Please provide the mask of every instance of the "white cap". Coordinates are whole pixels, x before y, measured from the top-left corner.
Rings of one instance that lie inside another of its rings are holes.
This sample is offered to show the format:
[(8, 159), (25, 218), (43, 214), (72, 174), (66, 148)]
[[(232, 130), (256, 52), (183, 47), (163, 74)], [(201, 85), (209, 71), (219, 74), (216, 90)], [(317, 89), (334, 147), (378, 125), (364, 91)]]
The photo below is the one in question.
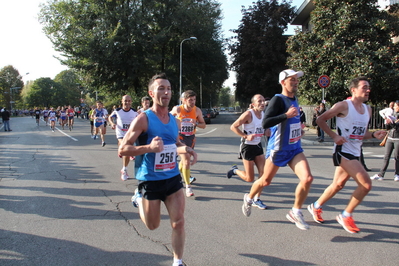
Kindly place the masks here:
[(291, 76), (297, 75), (298, 78), (303, 76), (304, 74), (304, 72), (302, 71), (295, 71), (291, 69), (287, 69), (280, 72), (279, 77), (279, 83), (281, 83), (281, 81), (286, 79), (287, 78)]

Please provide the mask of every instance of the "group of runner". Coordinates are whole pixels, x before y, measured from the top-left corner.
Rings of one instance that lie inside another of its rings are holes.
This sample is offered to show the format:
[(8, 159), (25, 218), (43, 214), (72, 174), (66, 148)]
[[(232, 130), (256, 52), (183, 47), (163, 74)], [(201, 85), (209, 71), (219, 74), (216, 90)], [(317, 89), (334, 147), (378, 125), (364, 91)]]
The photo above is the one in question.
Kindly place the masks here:
[[(43, 110), (42, 110), (37, 107), (34, 108), (33, 113), (37, 126), (39, 126), (41, 116), (42, 117), (43, 117), (46, 127), (49, 123), (53, 132), (54, 132), (55, 126), (55, 121), (58, 121), (59, 125), (61, 125), (63, 130), (66, 124), (71, 132), (73, 128), (75, 112), (73, 108), (69, 105), (70, 106), (60, 106), (56, 109), (55, 110), (52, 106), (49, 111), (46, 106)], [(50, 117), (50, 113), (51, 111), (51, 115)]]
[[(129, 178), (127, 166), (131, 158), (135, 158), (135, 176), (139, 183), (132, 200), (134, 206), (138, 207), (141, 219), (150, 231), (160, 226), (161, 212), (161, 202), (164, 202), (168, 212), (172, 229), (173, 266), (183, 265), (182, 259), (185, 239), (184, 212), (185, 206), (185, 196), (183, 192), (182, 175), (186, 188), (186, 197), (194, 196), (190, 184), (190, 166), (196, 163), (197, 155), (194, 150), (196, 127), (205, 128), (201, 110), (195, 107), (195, 93), (191, 91), (183, 92), (181, 105), (175, 107), (169, 113), (169, 106), (172, 91), (170, 83), (164, 73), (153, 76), (148, 85), (148, 92), (153, 102), (152, 107), (147, 106), (137, 112), (131, 108), (131, 97), (125, 94), (122, 99), (122, 107), (114, 110), (109, 117), (101, 102), (97, 102), (97, 107), (90, 113), (94, 126), (94, 139), (100, 132), (102, 139), (102, 146), (104, 146), (105, 122), (109, 122), (118, 139), (118, 154), (122, 159), (121, 180)], [(231, 130), (242, 138), (240, 153), (243, 160), (245, 171), (240, 171), (235, 165), (227, 174), (228, 179), (236, 175), (248, 182), (253, 182), (250, 192), (244, 195), (242, 211), (245, 216), (250, 216), (252, 205), (265, 210), (266, 205), (259, 199), (263, 189), (271, 183), (279, 168), (288, 165), (300, 179), (296, 188), (293, 206), (286, 217), (300, 229), (305, 230), (309, 229), (301, 210), (309, 192), (313, 179), (308, 162), (303, 152), (300, 140), (304, 132), (301, 126), (298, 102), (296, 96), (300, 78), (305, 74), (301, 71), (286, 69), (279, 74), (279, 82), (282, 87), (282, 93), (273, 96), (265, 112), (265, 101), (263, 95), (257, 94), (251, 99), (251, 108), (240, 116), (231, 126)], [(352, 216), (353, 211), (362, 201), (371, 189), (371, 180), (364, 168), (358, 160), (363, 139), (374, 138), (382, 139), (385, 135), (385, 131), (368, 132), (368, 123), (371, 113), (370, 107), (362, 103), (368, 100), (370, 89), (369, 81), (364, 77), (357, 77), (351, 81), (349, 88), (353, 98), (336, 104), (317, 119), (319, 127), (335, 141), (333, 159), (336, 170), (332, 183), (316, 201), (307, 207), (316, 223), (323, 223), (322, 206), (345, 186), (350, 177), (355, 179), (357, 187), (351, 196), (348, 204), (341, 214), (337, 215), (336, 219), (347, 232), (356, 233), (361, 231), (356, 225)], [(265, 157), (260, 141), (269, 128), (270, 134)], [(325, 122), (336, 116), (337, 131), (333, 132)], [(255, 181), (254, 165), (258, 168), (259, 178)], [(48, 117), (56, 117), (56, 112), (52, 107)], [(181, 156), (180, 164), (177, 163), (177, 155)]]
[[(260, 199), (260, 194), (266, 186), (270, 185), (279, 168), (288, 165), (300, 179), (296, 188), (293, 207), (286, 216), (288, 220), (294, 223), (300, 229), (305, 230), (309, 229), (301, 210), (309, 192), (313, 179), (308, 162), (303, 152), (300, 140), (304, 132), (300, 117), (299, 107), (296, 95), (298, 90), (299, 78), (303, 76), (304, 72), (288, 69), (281, 72), (279, 76), (279, 82), (282, 87), (282, 93), (274, 96), (269, 103), (265, 112), (265, 101), (262, 95), (258, 94), (252, 97), (250, 109), (243, 113), (231, 126), (231, 130), (241, 137), (240, 155), (242, 158), (245, 170), (241, 172), (235, 164), (227, 173), (227, 178), (237, 175), (245, 181), (253, 182), (255, 178), (254, 165), (258, 168), (259, 178), (252, 185), (250, 192), (244, 195), (242, 211), (245, 216), (249, 217), (251, 213), (251, 207), (255, 206), (261, 209), (268, 208)], [(349, 88), (352, 95), (351, 99), (336, 103), (332, 108), (321, 115), (317, 120), (318, 125), (334, 140), (333, 162), (336, 169), (333, 181), (325, 190), (318, 200), (311, 204), (307, 208), (315, 222), (323, 224), (322, 211), (322, 206), (344, 187), (351, 176), (356, 181), (357, 187), (350, 198), (348, 204), (341, 214), (336, 215), (336, 220), (348, 233), (356, 233), (360, 231), (354, 221), (352, 214), (371, 189), (371, 180), (363, 166), (359, 161), (363, 139), (374, 138), (382, 139), (387, 132), (380, 130), (372, 133), (368, 131), (368, 125), (371, 115), (371, 108), (363, 103), (369, 99), (370, 85), (367, 77), (357, 77), (351, 81)], [(263, 153), (261, 139), (270, 128), (270, 134), (265, 157)], [(325, 121), (336, 117), (337, 132), (332, 131)]]

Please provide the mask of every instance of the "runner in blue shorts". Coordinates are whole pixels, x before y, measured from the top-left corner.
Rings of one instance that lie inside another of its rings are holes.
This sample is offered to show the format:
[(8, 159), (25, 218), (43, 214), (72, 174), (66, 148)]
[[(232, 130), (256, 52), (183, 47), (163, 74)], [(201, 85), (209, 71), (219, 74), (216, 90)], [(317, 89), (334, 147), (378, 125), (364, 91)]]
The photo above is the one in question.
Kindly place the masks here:
[(274, 96), (271, 100), (266, 110), (262, 124), (263, 128), (271, 128), (271, 135), (267, 145), (266, 160), (263, 173), (261, 177), (253, 183), (250, 193), (244, 195), (242, 210), (245, 216), (250, 216), (254, 197), (265, 187), (269, 185), (280, 167), (289, 165), (298, 177), (299, 181), (295, 191), (295, 200), (292, 208), (286, 216), (288, 220), (294, 223), (299, 229), (306, 230), (310, 228), (305, 221), (302, 214), (301, 209), (310, 189), (311, 184), (313, 180), (308, 163), (302, 149), (300, 140), (303, 133), (300, 120), (299, 108), (296, 96), (300, 77), (303, 76), (303, 72), (287, 69), (279, 73), (279, 82), (282, 87), (282, 93)]

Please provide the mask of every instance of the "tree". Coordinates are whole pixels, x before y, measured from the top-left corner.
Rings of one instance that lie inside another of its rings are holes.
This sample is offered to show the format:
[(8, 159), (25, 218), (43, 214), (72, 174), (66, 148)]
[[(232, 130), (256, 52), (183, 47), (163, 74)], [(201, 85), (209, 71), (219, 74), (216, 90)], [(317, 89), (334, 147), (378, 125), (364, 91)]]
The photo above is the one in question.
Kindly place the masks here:
[(61, 84), (56, 82), (49, 78), (40, 78), (36, 80), (32, 84), (27, 90), (23, 92), (24, 101), (26, 106), (33, 107), (49, 107), (54, 106), (52, 107), (62, 106), (67, 104), (65, 96), (68, 93), (66, 88), (64, 88)]
[(379, 102), (387, 99), (391, 100), (398, 98), (399, 59), (398, 54), (398, 45), (393, 43), (391, 38), (398, 35), (398, 20), (385, 11), (378, 10), (375, 0), (371, 1), (352, 0), (342, 1), (314, 0), (315, 8), (311, 15), (311, 22), (314, 26), (311, 32), (298, 32), (288, 40), (288, 51), (291, 55), (288, 61), (289, 67), (305, 71), (305, 75), (301, 78), (300, 91), (302, 98), (314, 103), (321, 100), (321, 89), (317, 84), (318, 76), (327, 74), (331, 79), (331, 84), (328, 88), (325, 98), (328, 102), (333, 103), (346, 99), (349, 95), (348, 81), (357, 76), (364, 75), (370, 78), (372, 87), (371, 98), (372, 102)]
[[(103, 91), (110, 97), (128, 93), (132, 95), (143, 96), (147, 90), (146, 85), (150, 77), (157, 72), (165, 72), (172, 82), (174, 91), (178, 93), (179, 54), (180, 41), (193, 35), (197, 37), (198, 41), (185, 42), (183, 52), (184, 61), (183, 82), (185, 89), (198, 88), (198, 75), (202, 76), (204, 83), (211, 96), (227, 77), (227, 60), (222, 50), (222, 41), (220, 35), (220, 23), (221, 17), (220, 4), (213, 0), (170, 0), (166, 1), (152, 0), (81, 0), (72, 1), (60, 0), (53, 0), (42, 6), (40, 14), (40, 19), (46, 34), (52, 42), (56, 50), (64, 56), (62, 63), (81, 72), (86, 82), (82, 85), (92, 91)], [(213, 81), (216, 87), (208, 86)], [(176, 103), (179, 96), (175, 93)]]
[[(16, 102), (20, 101), (19, 93), (20, 89), (24, 86), (24, 82), (22, 81), (22, 77), (17, 69), (10, 65), (3, 67), (0, 71), (0, 103), (2, 107), (7, 107), (11, 111), (11, 101)], [(10, 89), (14, 87), (16, 89)], [(14, 108), (17, 105), (13, 105)]]
[(82, 91), (80, 85), (82, 82), (74, 70), (65, 70), (56, 75), (54, 81), (59, 84), (66, 90), (66, 95), (62, 98), (64, 98), (64, 104), (68, 105), (75, 106), (80, 104), (80, 99), (83, 93), (83, 89)]
[(259, 93), (265, 96), (272, 96), (276, 93), (281, 92), (281, 87), (278, 83), (278, 74), (285, 68), (287, 56), (286, 49), (287, 36), (283, 35), (294, 13), (293, 8), (285, 0), (281, 1), (273, 0), (259, 0), (247, 9), (243, 8), (242, 11), (243, 16), (238, 29), (233, 31), (237, 36), (232, 38), (235, 42), (230, 45), (230, 54), (233, 58), (231, 66), (232, 70), (236, 71), (237, 79), (235, 95), (241, 106), (247, 106), (253, 95)]
[(219, 96), (219, 100), (220, 106), (229, 107), (230, 105), (230, 87), (225, 87), (221, 89)]

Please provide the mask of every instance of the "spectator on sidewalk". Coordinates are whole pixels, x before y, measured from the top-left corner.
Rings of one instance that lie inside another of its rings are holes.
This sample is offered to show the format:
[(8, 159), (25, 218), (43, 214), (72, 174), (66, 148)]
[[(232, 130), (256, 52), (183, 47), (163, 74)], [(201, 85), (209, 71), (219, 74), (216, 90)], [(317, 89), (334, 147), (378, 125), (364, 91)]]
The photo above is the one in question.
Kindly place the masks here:
[[(315, 113), (316, 119), (320, 116), (325, 112), (326, 112), (325, 104), (322, 102), (320, 102), (319, 106), (315, 108)], [(318, 141), (320, 142), (324, 142), (324, 131), (319, 127), (321, 126), (317, 125), (317, 129)]]
[(10, 116), (10, 112), (4, 107), (3, 111), (1, 113), (2, 121), (3, 119), (4, 129), (6, 131), (13, 131), (10, 128), (9, 124)]
[(394, 104), (394, 111), (393, 115), (388, 115), (391, 117), (395, 117), (395, 121), (391, 122), (391, 118), (386, 118), (386, 124), (388, 132), (387, 140), (385, 146), (385, 154), (382, 166), (378, 174), (371, 177), (371, 179), (376, 180), (383, 181), (385, 173), (388, 166), (393, 150), (394, 152), (395, 168), (394, 181), (399, 181), (399, 120), (397, 119), (399, 114), (399, 102), (394, 103)]

